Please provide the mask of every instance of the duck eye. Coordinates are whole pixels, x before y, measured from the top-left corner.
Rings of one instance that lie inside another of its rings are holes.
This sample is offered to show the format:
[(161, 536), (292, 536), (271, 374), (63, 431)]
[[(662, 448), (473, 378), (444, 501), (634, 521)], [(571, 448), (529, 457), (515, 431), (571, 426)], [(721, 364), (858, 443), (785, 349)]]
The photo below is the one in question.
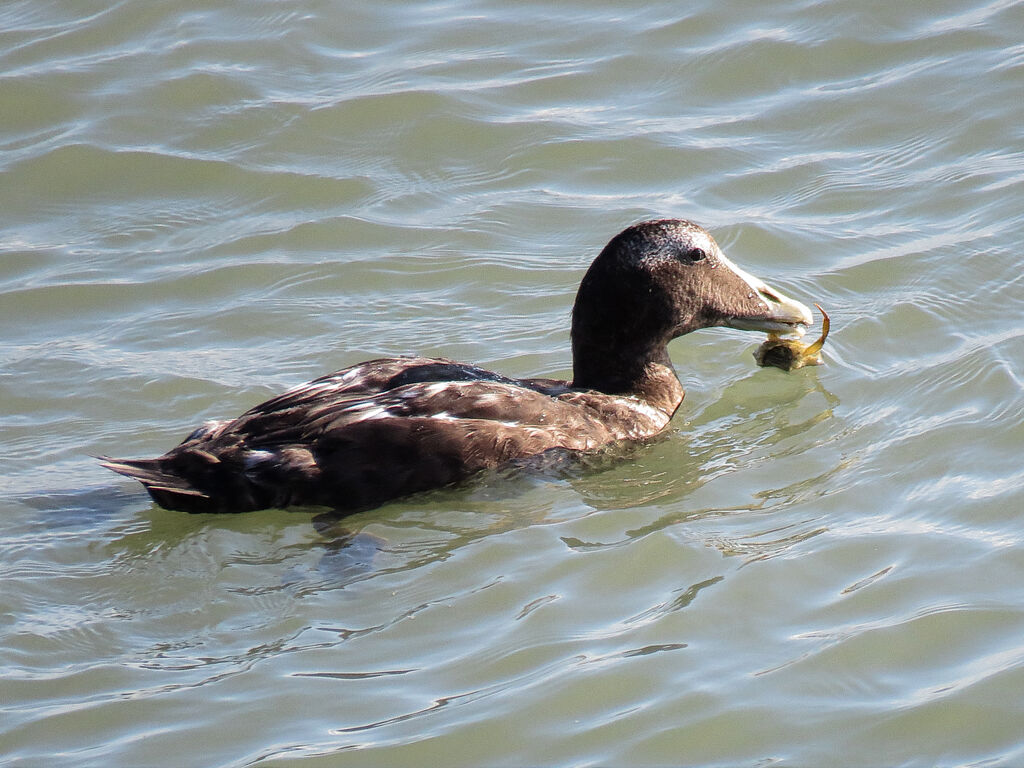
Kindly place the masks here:
[(697, 262), (702, 260), (706, 258), (707, 254), (703, 249), (699, 248), (694, 248), (687, 254), (691, 262)]

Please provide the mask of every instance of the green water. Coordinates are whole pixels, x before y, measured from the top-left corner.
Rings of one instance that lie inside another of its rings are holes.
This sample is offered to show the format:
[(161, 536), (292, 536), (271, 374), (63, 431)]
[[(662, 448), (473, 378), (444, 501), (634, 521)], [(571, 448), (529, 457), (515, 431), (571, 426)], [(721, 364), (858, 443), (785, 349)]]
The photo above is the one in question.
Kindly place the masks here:
[[(481, 765), (1018, 766), (1024, 764), (1024, 261), (1024, 44), (1024, 5), (1011, 2), (552, 3), (442, 2), (3, 2), (0, 9), (0, 764), (15, 766)], [(702, 330), (670, 348), (688, 396), (667, 437), (616, 463), (570, 472), (488, 474), (465, 487), (408, 498), (324, 529), (309, 510), (195, 517), (155, 508), (137, 486), (102, 470), (90, 455), (155, 456), (207, 419), (230, 417), (288, 386), (371, 357), (422, 352), (482, 364), (509, 375), (569, 375), (568, 312), (582, 271), (611, 235), (638, 219), (686, 217), (707, 225), (733, 260), (790, 295), (828, 308), (833, 326), (824, 366), (790, 373), (756, 368), (750, 355), (763, 336)]]

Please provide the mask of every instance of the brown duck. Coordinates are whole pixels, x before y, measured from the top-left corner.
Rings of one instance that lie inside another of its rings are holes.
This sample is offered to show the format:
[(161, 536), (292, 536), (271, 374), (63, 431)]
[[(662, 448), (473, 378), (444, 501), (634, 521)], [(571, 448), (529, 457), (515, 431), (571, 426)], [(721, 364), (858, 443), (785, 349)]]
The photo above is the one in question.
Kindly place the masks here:
[(642, 441), (664, 430), (685, 396), (669, 358), (666, 345), (673, 339), (697, 329), (718, 326), (773, 333), (801, 333), (812, 321), (810, 310), (732, 264), (706, 230), (684, 220), (658, 220), (633, 225), (614, 237), (589, 267), (578, 290), (572, 315), (573, 380), (517, 379), (443, 359), (389, 358), (361, 363), (297, 387), (256, 406), (233, 420), (207, 422), (162, 456), (149, 459), (102, 459), (104, 467), (140, 481), (162, 507), (190, 512), (237, 512), (294, 505), (325, 505), (346, 513), (362, 510), (408, 494), (457, 482), (483, 469), (557, 449), (586, 452), (620, 441)]

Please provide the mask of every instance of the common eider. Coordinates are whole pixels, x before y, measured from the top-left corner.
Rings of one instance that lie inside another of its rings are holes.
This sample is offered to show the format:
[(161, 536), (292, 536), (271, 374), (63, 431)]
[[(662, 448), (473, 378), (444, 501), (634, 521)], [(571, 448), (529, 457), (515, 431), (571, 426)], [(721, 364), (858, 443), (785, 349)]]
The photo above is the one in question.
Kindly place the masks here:
[(685, 393), (670, 361), (666, 346), (673, 339), (697, 329), (716, 326), (798, 336), (813, 320), (809, 309), (731, 263), (707, 230), (685, 220), (654, 220), (632, 225), (611, 239), (583, 276), (571, 315), (572, 381), (509, 378), (471, 365), (420, 357), (376, 359), (318, 378), (253, 407), (234, 420), (207, 422), (162, 456), (150, 459), (101, 458), (104, 467), (140, 481), (159, 506), (189, 512), (237, 512), (302, 505), (328, 506), (342, 513), (365, 510), (407, 494), (456, 483), (482, 470), (556, 449), (585, 453), (619, 441), (644, 441), (666, 429)]

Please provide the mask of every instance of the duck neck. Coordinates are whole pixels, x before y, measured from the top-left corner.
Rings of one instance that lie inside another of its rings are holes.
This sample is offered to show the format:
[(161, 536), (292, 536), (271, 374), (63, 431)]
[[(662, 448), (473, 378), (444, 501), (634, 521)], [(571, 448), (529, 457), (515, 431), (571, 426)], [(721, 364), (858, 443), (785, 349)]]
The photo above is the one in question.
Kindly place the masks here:
[(619, 348), (588, 344), (573, 336), (573, 387), (602, 391), (607, 394), (633, 396), (641, 399), (671, 417), (684, 399), (684, 390), (670, 361), (665, 343), (657, 344), (646, 350), (638, 350), (634, 348)]
[(668, 342), (678, 334), (679, 312), (670, 295), (663, 290), (655, 278), (640, 271), (622, 267), (615, 251), (609, 252), (610, 244), (591, 265), (581, 282), (573, 308), (571, 332), (573, 359), (574, 386), (614, 395), (635, 396), (671, 416), (682, 401), (683, 389), (672, 367), (667, 350)]

